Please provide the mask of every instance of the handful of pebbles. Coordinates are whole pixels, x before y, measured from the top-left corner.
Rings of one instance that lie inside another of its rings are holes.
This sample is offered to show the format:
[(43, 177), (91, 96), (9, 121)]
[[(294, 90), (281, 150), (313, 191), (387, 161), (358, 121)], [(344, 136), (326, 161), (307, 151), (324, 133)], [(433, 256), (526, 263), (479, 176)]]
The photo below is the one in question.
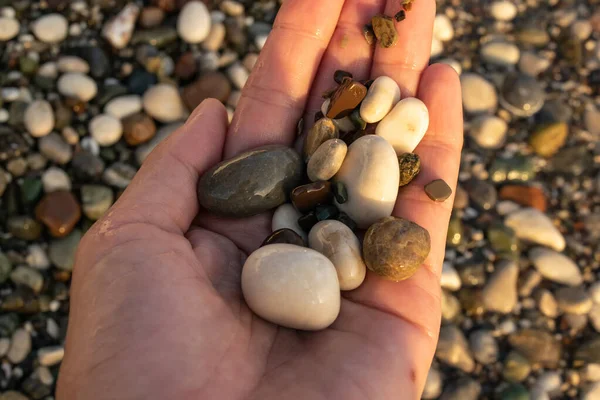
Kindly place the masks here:
[[(337, 86), (325, 94), (326, 100), (314, 124), (302, 139), (302, 155), (287, 146), (273, 145), (259, 147), (217, 164), (203, 175), (198, 184), (198, 194), (201, 207), (218, 215), (237, 218), (247, 217), (275, 209), (272, 220), (272, 233), (264, 241), (261, 247), (249, 255), (243, 267), (241, 279), (242, 292), (250, 309), (265, 320), (289, 328), (305, 330), (321, 330), (332, 324), (340, 313), (341, 292), (358, 288), (364, 281), (367, 269), (387, 279), (398, 281), (410, 278), (427, 258), (430, 250), (430, 237), (428, 231), (415, 223), (402, 218), (391, 216), (400, 187), (408, 185), (419, 173), (421, 166), (419, 157), (412, 153), (425, 134), (429, 124), (428, 110), (424, 103), (414, 97), (401, 100), (400, 88), (394, 80), (385, 75), (369, 81), (357, 81), (347, 72), (337, 71), (334, 77)], [(426, 186), (427, 195), (434, 201), (445, 201), (451, 194), (451, 188), (440, 179)], [(357, 233), (366, 230), (362, 246)]]

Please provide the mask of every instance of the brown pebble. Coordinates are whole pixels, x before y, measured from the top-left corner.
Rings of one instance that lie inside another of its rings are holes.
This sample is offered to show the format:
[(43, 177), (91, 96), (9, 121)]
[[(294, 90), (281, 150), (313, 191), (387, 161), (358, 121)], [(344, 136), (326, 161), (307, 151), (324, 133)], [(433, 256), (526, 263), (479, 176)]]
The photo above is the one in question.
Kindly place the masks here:
[(224, 103), (226, 102), (231, 92), (231, 84), (225, 75), (219, 72), (211, 72), (204, 75), (194, 82), (184, 88), (182, 92), (182, 97), (185, 104), (190, 110), (194, 109), (203, 101), (208, 98), (215, 98)]
[(412, 221), (401, 218), (391, 216), (383, 218), (371, 226), (366, 232), (363, 243), (363, 252), (364, 260), (369, 270), (387, 279), (398, 281), (407, 279), (413, 275), (426, 259), (430, 251), (431, 244), (429, 232)]
[(521, 205), (535, 208), (543, 212), (547, 211), (547, 200), (543, 190), (537, 187), (517, 185), (506, 185), (500, 189), (499, 194), (500, 199), (513, 201)]
[(348, 78), (352, 79), (353, 77), (351, 73), (343, 70), (336, 70), (334, 73), (334, 80), (336, 83), (341, 84), (343, 83), (345, 79), (343, 78)]
[(135, 146), (146, 142), (153, 138), (156, 132), (156, 126), (152, 118), (143, 113), (137, 113), (127, 117), (122, 120), (124, 137), (126, 142), (130, 145)]
[(35, 208), (35, 214), (37, 219), (47, 226), (52, 236), (57, 237), (63, 237), (69, 234), (73, 229), (81, 217), (81, 208), (75, 197), (71, 192), (65, 191), (57, 191), (46, 194), (41, 200)]
[(140, 25), (145, 28), (151, 28), (156, 27), (160, 25), (164, 19), (165, 15), (164, 11), (160, 8), (155, 6), (149, 6), (143, 8), (140, 14), (139, 21)]
[(363, 100), (367, 93), (367, 87), (358, 82), (347, 79), (341, 84), (332, 96), (326, 116), (333, 119), (342, 118), (350, 114), (354, 108), (356, 108)]
[(382, 14), (377, 14), (372, 19), (372, 24), (375, 35), (377, 39), (382, 47), (387, 48), (394, 46), (398, 40), (398, 34), (395, 27), (393, 18), (386, 16)]
[(194, 56), (191, 52), (186, 52), (179, 57), (175, 66), (174, 72), (176, 76), (182, 79), (190, 79), (196, 74), (197, 70), (197, 63)]
[(302, 238), (302, 237), (292, 230), (287, 228), (283, 228), (275, 231), (265, 239), (261, 245), (261, 247), (271, 244), (291, 244), (306, 247), (306, 244)]
[(322, 144), (314, 153), (311, 157), (307, 165), (307, 175), (311, 181), (326, 181), (332, 178), (339, 170), (343, 162), (347, 152), (347, 145), (340, 139), (330, 139)]
[(426, 185), (424, 189), (427, 195), (433, 200), (438, 202), (442, 202), (449, 198), (452, 194), (452, 190), (449, 186), (443, 179), (438, 179), (433, 181)]
[(467, 192), (461, 185), (457, 185), (454, 201), (453, 208), (456, 209), (462, 209), (466, 208), (469, 204), (469, 197)]
[(314, 209), (318, 204), (328, 204), (332, 202), (333, 198), (333, 194), (330, 181), (320, 181), (296, 187), (291, 193), (291, 199), (292, 203), (300, 213), (305, 213)]
[(315, 123), (306, 136), (304, 144), (304, 158), (307, 162), (313, 154), (321, 145), (323, 143), (331, 139), (335, 139), (339, 137), (339, 133), (337, 128), (331, 119), (327, 118), (322, 118)]
[(363, 27), (363, 35), (365, 38), (366, 42), (370, 45), (372, 45), (375, 41), (375, 36), (372, 25), (368, 24)]

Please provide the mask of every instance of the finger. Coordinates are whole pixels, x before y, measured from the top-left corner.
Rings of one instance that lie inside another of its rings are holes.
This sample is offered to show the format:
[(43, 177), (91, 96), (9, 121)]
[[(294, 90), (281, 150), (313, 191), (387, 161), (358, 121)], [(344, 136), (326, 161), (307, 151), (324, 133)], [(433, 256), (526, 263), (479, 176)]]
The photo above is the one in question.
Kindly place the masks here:
[[(377, 77), (383, 75), (389, 76), (396, 80), (400, 86), (403, 98), (414, 96), (417, 90), (421, 73), (425, 69), (429, 62), (436, 5), (434, 0), (414, 0), (411, 10), (406, 13), (406, 20), (395, 22), (399, 39), (395, 46), (388, 48), (382, 48), (378, 45), (374, 55), (374, 60), (372, 72), (372, 77)], [(384, 14), (393, 17), (402, 7), (402, 2), (397, 0), (387, 0)]]
[(108, 214), (114, 217), (119, 214), (119, 220), (123, 223), (139, 222), (152, 224), (163, 229), (179, 233), (186, 232), (198, 211), (198, 204), (196, 191), (197, 181), (201, 174), (221, 159), (227, 125), (227, 114), (223, 105), (214, 99), (208, 99), (201, 103), (192, 114), (184, 126), (172, 134), (155, 149), (145, 161), (133, 180)]
[(429, 232), (431, 239), (431, 251), (424, 265), (408, 280), (396, 283), (369, 273), (365, 282), (361, 287), (347, 295), (353, 301), (373, 307), (397, 316), (422, 332), (421, 339), (412, 345), (423, 346), (423, 351), (431, 356), (415, 361), (420, 367), (419, 383), (423, 384), (433, 354), (440, 321), (440, 290), (439, 280), (443, 258), (448, 224), (454, 196), (441, 203), (434, 202), (428, 198), (424, 191), (424, 185), (435, 179), (443, 179), (455, 190), (458, 174), (463, 133), (462, 128), (462, 112), (460, 82), (453, 68), (442, 64), (431, 66), (425, 70), (418, 91), (418, 95), (428, 107), (430, 114), (430, 125), (427, 133), (415, 151), (421, 158), (422, 171), (411, 184), (400, 190), (394, 213), (394, 215), (406, 218), (417, 223)]
[(384, 0), (347, 0), (344, 4), (337, 26), (327, 49), (324, 55), (312, 88), (311, 94), (306, 109), (306, 118), (310, 126), (315, 113), (319, 111), (323, 102), (322, 93), (334, 86), (333, 76), (335, 71), (339, 69), (352, 73), (355, 79), (361, 80), (369, 77), (374, 47), (366, 42), (363, 33), (363, 27), (370, 21), (371, 16), (382, 11)]
[(343, 4), (344, 0), (291, 0), (284, 3), (279, 12), (271, 33), (247, 83), (244, 88), (228, 133), (225, 148), (225, 158), (229, 157), (247, 149), (270, 143), (281, 143), (290, 144), (293, 139), (294, 128), (304, 109), (308, 93), (324, 52), (331, 38)]

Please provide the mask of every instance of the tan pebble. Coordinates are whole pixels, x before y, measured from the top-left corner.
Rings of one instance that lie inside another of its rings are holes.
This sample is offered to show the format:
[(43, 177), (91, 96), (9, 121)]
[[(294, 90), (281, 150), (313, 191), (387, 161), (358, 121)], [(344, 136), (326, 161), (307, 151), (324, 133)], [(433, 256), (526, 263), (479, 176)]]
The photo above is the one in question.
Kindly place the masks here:
[(343, 162), (347, 152), (347, 145), (340, 139), (330, 139), (323, 143), (314, 153), (310, 159), (307, 166), (307, 172), (308, 176), (311, 181), (326, 181), (332, 178), (339, 170)]
[(315, 123), (306, 136), (304, 147), (304, 159), (308, 161), (313, 154), (321, 144), (328, 140), (338, 138), (339, 134), (338, 130), (331, 119), (327, 118), (321, 118)]

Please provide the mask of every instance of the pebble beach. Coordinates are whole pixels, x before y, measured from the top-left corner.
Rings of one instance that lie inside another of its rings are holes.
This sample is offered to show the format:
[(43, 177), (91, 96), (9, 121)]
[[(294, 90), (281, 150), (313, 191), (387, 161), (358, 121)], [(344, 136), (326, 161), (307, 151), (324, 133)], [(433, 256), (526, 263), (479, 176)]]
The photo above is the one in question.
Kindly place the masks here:
[[(500, 399), (505, 400), (600, 399), (600, 0), (438, 0), (430, 62), (448, 63), (460, 76), (464, 117), (464, 145), (442, 272), (442, 323), (439, 342), (422, 398), (448, 400)], [(195, 107), (208, 97), (222, 101), (231, 119), (243, 88), (266, 41), (283, 0), (163, 0), (131, 1), (95, 0), (0, 0), (0, 400), (52, 399), (63, 353), (69, 310), (69, 288), (76, 248), (86, 229), (103, 216), (128, 185), (152, 149), (183, 124)], [(384, 116), (391, 116), (392, 99), (384, 113), (369, 108), (367, 89), (391, 84), (381, 77), (363, 87), (360, 123), (379, 122), (377, 134), (349, 140), (335, 136), (304, 142), (304, 153), (290, 164), (290, 173), (298, 183), (304, 168), (312, 184), (297, 187), (290, 195), (294, 203), (277, 207), (273, 220), (273, 231), (288, 227), (285, 221), (300, 218), (306, 191), (323, 192), (353, 219), (338, 218), (339, 209), (322, 207), (308, 229), (301, 223), (265, 239), (265, 243), (300, 243), (316, 249), (328, 231), (345, 231), (350, 250), (361, 247), (349, 226), (369, 227), (381, 216), (363, 221), (365, 204), (356, 205), (351, 178), (343, 185), (327, 182), (332, 176), (355, 176), (342, 165), (361, 143), (382, 141), (400, 172), (392, 175), (393, 204), (397, 187), (409, 184), (422, 166), (412, 152), (427, 128), (420, 101), (393, 94), (399, 120), (413, 119), (425, 127), (412, 138), (393, 143), (393, 126), (386, 126)], [(348, 280), (336, 278), (332, 263), (315, 251), (314, 265), (325, 265), (333, 271), (327, 279), (340, 282), (334, 291), (355, 289), (364, 280), (365, 266), (360, 258), (348, 270)], [(409, 9), (377, 20), (365, 32), (365, 38), (391, 48), (396, 40), (380, 33), (411, 15)], [(330, 122), (341, 102), (334, 96), (326, 100), (314, 132), (344, 129)], [(445, 201), (452, 193), (445, 181), (437, 180), (423, 188), (432, 201)], [(276, 148), (277, 158), (289, 157), (290, 149)], [(370, 270), (377, 255), (363, 254)], [(332, 76), (343, 87), (352, 77)], [(199, 202), (209, 210), (212, 200), (208, 195)], [(236, 215), (246, 215), (251, 204), (244, 204)], [(327, 318), (335, 318), (339, 309), (339, 301)], [(208, 175), (199, 188), (212, 186)], [(373, 240), (367, 233), (363, 247)]]

